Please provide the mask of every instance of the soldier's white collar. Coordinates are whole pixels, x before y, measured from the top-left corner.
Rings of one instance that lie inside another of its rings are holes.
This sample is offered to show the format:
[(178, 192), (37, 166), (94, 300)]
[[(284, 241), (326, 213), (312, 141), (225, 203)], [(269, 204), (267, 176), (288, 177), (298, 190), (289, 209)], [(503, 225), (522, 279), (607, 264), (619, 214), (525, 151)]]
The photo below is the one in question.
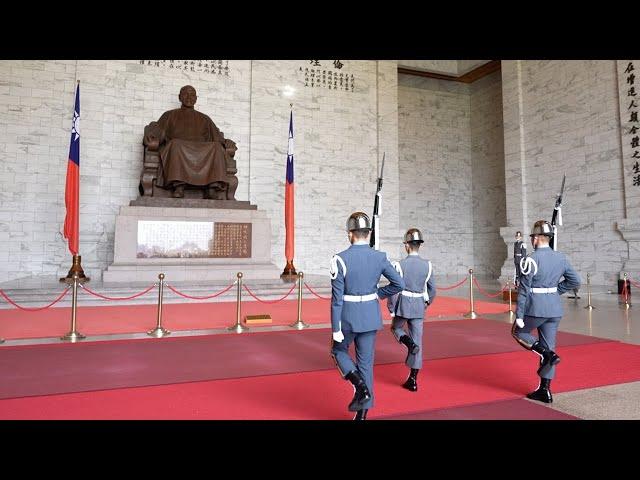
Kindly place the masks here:
[(408, 253), (408, 256), (419, 256), (419, 253), (418, 253), (410, 252), (412, 253)]
[(351, 245), (369, 245), (369, 242), (365, 240), (359, 240), (355, 242)]
[(545, 248), (549, 248), (551, 247), (547, 244), (548, 245), (541, 245), (535, 248), (538, 248), (536, 249)]

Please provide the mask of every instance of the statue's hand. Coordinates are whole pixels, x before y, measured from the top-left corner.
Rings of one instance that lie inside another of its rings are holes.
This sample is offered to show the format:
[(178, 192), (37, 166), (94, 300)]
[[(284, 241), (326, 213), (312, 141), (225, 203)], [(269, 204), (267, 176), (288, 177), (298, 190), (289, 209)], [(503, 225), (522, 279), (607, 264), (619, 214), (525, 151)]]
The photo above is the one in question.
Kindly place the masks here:
[(224, 144), (224, 145), (227, 150), (237, 150), (237, 146), (235, 142), (234, 141), (229, 139), (225, 139)]
[(149, 137), (145, 137), (145, 141), (144, 143), (147, 147), (150, 150), (155, 151), (159, 149), (160, 142), (158, 138), (151, 136), (147, 136)]
[(162, 129), (157, 122), (152, 122), (145, 127), (144, 134), (143, 144), (147, 146), (151, 150), (157, 150), (164, 139), (164, 133)]

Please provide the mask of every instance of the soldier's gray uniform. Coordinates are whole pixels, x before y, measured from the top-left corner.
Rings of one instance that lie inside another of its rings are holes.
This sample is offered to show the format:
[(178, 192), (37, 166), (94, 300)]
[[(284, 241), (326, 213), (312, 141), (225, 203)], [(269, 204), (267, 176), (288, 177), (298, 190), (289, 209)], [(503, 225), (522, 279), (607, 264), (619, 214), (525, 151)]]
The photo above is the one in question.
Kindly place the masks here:
[[(560, 297), (563, 293), (579, 288), (580, 284), (580, 278), (563, 253), (555, 251), (546, 245), (537, 248), (525, 261), (525, 268), (522, 274), (518, 294), (516, 313), (516, 319), (524, 319), (524, 328), (519, 328), (514, 322), (511, 335), (525, 348), (530, 351), (536, 340), (545, 348), (554, 351), (556, 344), (556, 335), (559, 323), (563, 314), (563, 307)], [(555, 372), (555, 366), (548, 365), (539, 372), (540, 378), (553, 379)], [(539, 335), (538, 340), (529, 332), (536, 328)]]
[(407, 323), (410, 339), (421, 348), (414, 354), (409, 352), (405, 362), (408, 367), (416, 369), (422, 368), (423, 358), (422, 350), (423, 324), (425, 311), (436, 296), (436, 289), (431, 262), (421, 257), (416, 253), (411, 253), (399, 262), (394, 262), (394, 266), (405, 282), (405, 287), (403, 291), (389, 298), (387, 302), (388, 309), (392, 317), (392, 333), (399, 343), (402, 336), (406, 334), (403, 327)]
[[(331, 316), (332, 332), (342, 331), (345, 339), (340, 342), (333, 341), (331, 353), (342, 376), (346, 377), (351, 371), (358, 371), (363, 378), (371, 394), (371, 399), (362, 405), (362, 409), (370, 409), (374, 404), (373, 369), (376, 333), (383, 327), (379, 301), (401, 291), (405, 286), (403, 280), (388, 259), (386, 253), (372, 249), (367, 242), (355, 242), (346, 250), (333, 257), (331, 267), (332, 289)], [(355, 341), (356, 363), (349, 355), (348, 348)], [(381, 275), (391, 281), (387, 286), (377, 288)]]

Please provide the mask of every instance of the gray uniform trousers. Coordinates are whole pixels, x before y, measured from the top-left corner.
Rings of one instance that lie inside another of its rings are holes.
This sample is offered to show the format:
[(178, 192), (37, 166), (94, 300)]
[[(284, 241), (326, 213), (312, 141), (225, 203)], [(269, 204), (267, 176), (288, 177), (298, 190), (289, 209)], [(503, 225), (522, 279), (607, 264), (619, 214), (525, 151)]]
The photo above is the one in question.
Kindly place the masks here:
[[(530, 348), (535, 342), (539, 340), (541, 345), (548, 349), (555, 351), (556, 345), (556, 337), (559, 324), (562, 317), (556, 317), (550, 318), (526, 316), (523, 319), (524, 323), (524, 327), (520, 328), (514, 323), (512, 329), (512, 333), (518, 342), (526, 348)], [(541, 378), (549, 379), (553, 379), (555, 375), (555, 366), (547, 365), (539, 374)], [(533, 329), (537, 329), (538, 333), (538, 339), (530, 333)]]
[[(355, 333), (350, 331), (343, 331), (344, 339), (341, 343), (333, 341), (332, 355), (343, 377), (350, 372), (356, 370), (361, 374), (368, 388), (372, 398), (363, 405), (362, 409), (371, 409), (374, 405), (374, 393), (373, 370), (374, 364), (375, 344), (377, 331), (372, 331)], [(356, 362), (353, 361), (348, 352), (351, 342), (355, 343), (355, 352)]]
[(407, 334), (403, 328), (406, 322), (408, 329), (408, 335), (420, 348), (417, 354), (413, 354), (409, 353), (406, 359), (405, 363), (409, 368), (420, 369), (422, 368), (423, 358), (423, 348), (422, 344), (423, 338), (423, 326), (424, 322), (423, 318), (408, 319), (400, 316), (393, 317), (391, 326), (394, 337), (399, 341), (402, 336)]

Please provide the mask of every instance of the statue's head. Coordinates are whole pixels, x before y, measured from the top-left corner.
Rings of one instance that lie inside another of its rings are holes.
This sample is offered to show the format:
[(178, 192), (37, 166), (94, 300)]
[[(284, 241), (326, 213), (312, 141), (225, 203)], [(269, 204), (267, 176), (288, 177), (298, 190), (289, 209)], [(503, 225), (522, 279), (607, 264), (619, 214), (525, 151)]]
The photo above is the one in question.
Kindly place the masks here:
[(197, 100), (197, 97), (195, 88), (189, 85), (185, 85), (180, 89), (179, 98), (180, 101), (183, 106), (189, 108), (193, 108)]

